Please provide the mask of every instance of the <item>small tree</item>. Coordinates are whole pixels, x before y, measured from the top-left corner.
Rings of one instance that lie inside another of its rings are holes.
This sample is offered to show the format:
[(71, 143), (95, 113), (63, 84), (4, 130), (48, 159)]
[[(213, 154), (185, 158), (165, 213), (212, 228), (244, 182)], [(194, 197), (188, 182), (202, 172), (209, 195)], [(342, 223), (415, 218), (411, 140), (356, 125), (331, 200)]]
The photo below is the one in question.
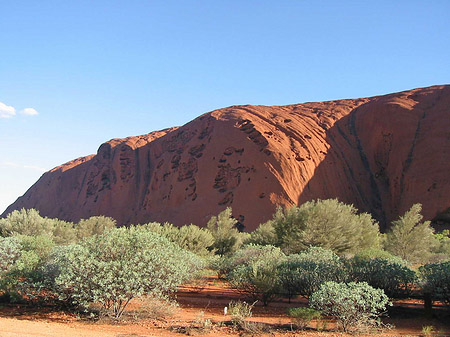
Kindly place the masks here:
[(192, 254), (187, 252), (165, 238), (142, 228), (131, 227), (114, 229), (102, 235), (89, 238), (78, 245), (68, 246), (57, 262), (61, 272), (56, 279), (56, 284), (59, 290), (60, 296), (85, 307), (90, 302), (100, 302), (106, 310), (111, 310), (116, 319), (120, 317), (131, 299), (148, 294), (154, 295), (163, 294), (174, 291), (178, 285), (195, 273), (201, 265), (199, 260)]
[(242, 239), (240, 233), (235, 227), (236, 221), (232, 216), (232, 210), (230, 207), (222, 211), (218, 216), (214, 216), (208, 221), (207, 226), (208, 229), (211, 233), (214, 238), (214, 244), (210, 247), (215, 250), (216, 254), (220, 255), (224, 255), (232, 253), (236, 251), (242, 243)]
[(388, 298), (381, 289), (375, 289), (364, 282), (358, 283), (353, 282), (347, 283), (325, 282), (318, 291), (314, 292), (310, 298), (310, 306), (315, 309), (322, 311), (323, 315), (332, 317), (336, 319), (339, 326), (346, 332), (352, 329), (359, 329), (371, 326), (376, 326), (380, 324), (379, 317), (385, 310), (387, 305), (390, 305)]
[(245, 244), (267, 245), (271, 245), (276, 246), (278, 242), (276, 233), (271, 220), (270, 220), (265, 223), (259, 225), (257, 229), (251, 233), (249, 237), (245, 240)]
[(387, 232), (385, 246), (388, 251), (411, 263), (422, 263), (428, 261), (432, 255), (432, 251), (439, 243), (433, 234), (433, 230), (430, 225), (430, 221), (422, 222), (423, 217), (420, 213), (422, 208), (421, 204), (414, 204), (409, 211), (392, 223), (391, 229)]
[(317, 246), (330, 249), (337, 253), (352, 253), (372, 247), (378, 247), (380, 243), (378, 224), (372, 218), (369, 214), (365, 213), (357, 214), (357, 209), (352, 206), (340, 202), (336, 199), (328, 199), (307, 202), (298, 207), (294, 206), (289, 209), (284, 210), (278, 209), (273, 218), (273, 225), (278, 239), (278, 243), (286, 253), (296, 253), (312, 246)]

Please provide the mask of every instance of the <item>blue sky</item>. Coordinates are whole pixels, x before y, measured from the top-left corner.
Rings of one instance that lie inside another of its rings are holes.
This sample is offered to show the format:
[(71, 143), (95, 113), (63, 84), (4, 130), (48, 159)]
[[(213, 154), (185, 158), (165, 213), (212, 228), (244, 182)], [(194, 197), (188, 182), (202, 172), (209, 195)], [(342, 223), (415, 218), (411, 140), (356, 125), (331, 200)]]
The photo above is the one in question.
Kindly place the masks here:
[(450, 1), (306, 1), (264, 0), (244, 1), (181, 1), (44, 1), (0, 1), (0, 212), (21, 195), (47, 170), (77, 157), (95, 153), (101, 143), (112, 138), (131, 136), (185, 123), (205, 112), (235, 104), (281, 105), (311, 101), (370, 96), (450, 82)]

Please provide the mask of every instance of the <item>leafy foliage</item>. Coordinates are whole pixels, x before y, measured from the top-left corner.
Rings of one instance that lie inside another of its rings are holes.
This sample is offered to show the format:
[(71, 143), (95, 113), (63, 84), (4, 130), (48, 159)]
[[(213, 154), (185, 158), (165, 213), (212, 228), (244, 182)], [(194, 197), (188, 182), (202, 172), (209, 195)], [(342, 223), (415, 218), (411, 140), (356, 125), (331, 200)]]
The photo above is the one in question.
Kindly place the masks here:
[(218, 215), (219, 216), (214, 216), (208, 221), (207, 226), (208, 230), (210, 231), (214, 238), (214, 244), (210, 247), (219, 255), (225, 255), (230, 254), (236, 251), (242, 244), (242, 236), (240, 232), (235, 228), (236, 220), (232, 216), (232, 208), (227, 208)]
[(280, 293), (280, 288), (281, 284), (278, 275), (278, 266), (286, 257), (279, 248), (271, 246), (248, 245), (236, 253), (232, 260), (233, 267), (227, 278), (232, 286), (242, 293), (250, 296), (255, 300), (261, 300), (265, 306)]
[(278, 242), (274, 227), (272, 221), (267, 222), (259, 225), (257, 229), (251, 233), (249, 237), (245, 240), (245, 244), (267, 245), (271, 245), (276, 246)]
[(116, 227), (116, 220), (110, 217), (102, 216), (93, 216), (87, 219), (81, 219), (76, 226), (76, 235), (79, 240), (95, 235), (101, 235), (106, 231), (112, 229)]
[(442, 232), (434, 234), (434, 238), (436, 239), (438, 243), (435, 250), (433, 251), (434, 255), (432, 258), (433, 262), (441, 262), (450, 260), (450, 232), (447, 228), (447, 230), (443, 230)]
[(306, 202), (299, 207), (295, 206), (285, 210), (278, 209), (272, 221), (274, 229), (280, 245), (286, 253), (296, 253), (312, 246), (317, 246), (330, 249), (338, 253), (349, 253), (372, 247), (378, 247), (380, 243), (378, 225), (369, 214), (365, 213), (357, 214), (357, 210), (352, 205), (348, 205), (340, 202), (336, 199), (329, 199)]
[(433, 251), (439, 243), (433, 234), (433, 230), (430, 226), (430, 221), (422, 222), (423, 217), (420, 213), (422, 208), (421, 204), (414, 204), (406, 213), (397, 220), (392, 223), (392, 227), (386, 236), (385, 248), (390, 252), (412, 263), (422, 263), (429, 260)]
[(371, 286), (375, 288), (383, 289), (386, 294), (392, 298), (400, 298), (410, 296), (413, 288), (417, 279), (416, 272), (407, 266), (407, 262), (399, 258), (387, 259), (379, 258), (367, 259), (359, 257), (355, 257), (349, 261), (348, 266), (350, 277), (353, 280), (357, 282), (366, 282)]
[[(3, 239), (2, 241), (11, 241), (15, 242), (14, 261), (10, 264), (8, 269), (1, 278), (0, 289), (4, 291), (6, 297), (10, 302), (31, 301), (35, 300), (41, 297), (39, 293), (44, 286), (45, 281), (44, 268), (55, 245), (51, 238), (46, 235), (29, 236), (25, 235), (16, 235), (16, 236)], [(41, 300), (46, 300), (46, 296)]]
[(423, 291), (431, 295), (434, 300), (442, 301), (450, 305), (450, 261), (445, 262), (431, 264), (428, 264), (419, 268), (419, 270), (423, 280)]
[(319, 289), (322, 284), (328, 281), (335, 281), (340, 282), (346, 280), (347, 276), (344, 265), (337, 255), (330, 250), (317, 247), (312, 247), (305, 251), (299, 254), (293, 254), (288, 256), (286, 261), (280, 264), (278, 268), (278, 272), (284, 293), (290, 299), (296, 295), (300, 295), (308, 297), (315, 291)]
[(20, 211), (16, 210), (8, 214), (6, 218), (0, 220), (0, 234), (5, 237), (10, 236), (21, 235), (30, 236), (45, 235), (51, 238), (56, 244), (64, 244), (72, 242), (75, 240), (75, 232), (73, 223), (63, 221), (58, 219), (52, 219), (40, 216), (39, 212), (34, 209), (21, 209)]
[(209, 248), (213, 245), (215, 241), (213, 236), (207, 228), (201, 228), (192, 224), (187, 226), (177, 227), (169, 223), (160, 224), (155, 222), (142, 225), (142, 226), (153, 232), (157, 233), (164, 236), (181, 247), (198, 255), (205, 257), (211, 255)]
[(190, 277), (195, 271), (201, 267), (199, 260), (192, 254), (187, 252), (165, 238), (142, 228), (131, 227), (114, 229), (100, 236), (94, 236), (85, 240), (81, 244), (68, 246), (58, 261), (60, 273), (56, 280), (61, 296), (85, 306), (90, 302), (99, 302), (108, 310), (112, 311), (115, 318), (119, 318), (127, 305), (132, 298), (148, 294), (155, 295), (171, 292), (182, 282)]
[(324, 315), (332, 317), (336, 319), (338, 324), (343, 330), (347, 332), (353, 329), (359, 329), (380, 324), (378, 319), (381, 313), (385, 311), (387, 305), (389, 305), (389, 299), (381, 289), (376, 289), (372, 287), (365, 282), (358, 283), (352, 282), (348, 283), (326, 282), (318, 291), (314, 292), (310, 298), (310, 307), (321, 310)]
[(22, 247), (17, 238), (11, 237), (4, 238), (0, 236), (0, 280), (3, 274), (8, 272), (11, 268), (21, 256), (21, 251)]

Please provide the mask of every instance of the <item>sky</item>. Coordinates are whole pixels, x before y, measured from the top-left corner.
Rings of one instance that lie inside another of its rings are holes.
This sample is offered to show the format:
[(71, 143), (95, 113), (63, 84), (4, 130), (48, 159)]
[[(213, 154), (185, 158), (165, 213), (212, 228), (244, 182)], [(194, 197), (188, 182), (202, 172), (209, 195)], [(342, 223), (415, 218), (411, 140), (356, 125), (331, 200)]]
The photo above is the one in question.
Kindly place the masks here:
[(450, 0), (369, 1), (234, 0), (90, 1), (41, 1), (0, 0), (0, 213), (35, 183), (44, 172), (75, 158), (95, 153), (100, 144), (111, 139), (143, 134), (168, 127), (183, 125), (203, 113), (231, 105), (246, 104), (277, 105), (372, 96), (450, 82)]

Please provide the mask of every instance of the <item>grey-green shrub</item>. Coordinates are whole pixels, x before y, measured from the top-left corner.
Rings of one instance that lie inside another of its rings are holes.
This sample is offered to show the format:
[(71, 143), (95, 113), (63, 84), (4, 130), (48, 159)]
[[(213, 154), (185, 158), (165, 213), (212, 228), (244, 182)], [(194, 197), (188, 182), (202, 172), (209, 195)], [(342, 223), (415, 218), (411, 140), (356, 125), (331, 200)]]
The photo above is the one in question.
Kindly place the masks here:
[(61, 297), (84, 306), (91, 302), (99, 302), (108, 310), (112, 311), (115, 318), (119, 318), (132, 298), (144, 295), (153, 295), (164, 294), (174, 291), (179, 284), (187, 279), (202, 267), (200, 260), (193, 254), (184, 250), (166, 238), (142, 228), (131, 227), (111, 230), (102, 235), (89, 238), (77, 245), (68, 246), (58, 260), (60, 272), (55, 281)]
[(265, 223), (260, 224), (254, 231), (250, 233), (249, 237), (245, 240), (244, 244), (270, 245), (277, 246), (278, 242), (277, 236), (275, 232), (275, 228), (273, 226), (273, 222), (270, 220)]
[(33, 209), (21, 209), (20, 211), (16, 210), (8, 214), (6, 218), (0, 220), (0, 233), (3, 237), (20, 235), (29, 236), (48, 236), (57, 244), (67, 244), (75, 241), (76, 237), (75, 231), (73, 223), (57, 219), (53, 219), (41, 216), (37, 210)]
[(410, 296), (417, 280), (416, 272), (407, 266), (407, 262), (398, 257), (389, 259), (379, 258), (368, 259), (364, 258), (356, 257), (348, 261), (347, 267), (349, 271), (349, 275), (350, 279), (356, 282), (366, 282), (370, 285), (375, 288), (383, 289), (386, 294), (392, 298), (401, 298)]
[(101, 235), (106, 231), (112, 229), (116, 227), (116, 220), (110, 217), (102, 216), (93, 216), (87, 219), (81, 219), (78, 223), (75, 228), (76, 231), (76, 235), (79, 240), (95, 235)]
[(162, 224), (155, 222), (141, 225), (139, 225), (153, 232), (157, 233), (166, 237), (173, 242), (177, 244), (182, 248), (204, 257), (208, 257), (212, 254), (209, 248), (213, 245), (215, 241), (213, 236), (207, 228), (201, 228), (193, 224), (181, 227), (177, 227), (169, 223)]
[(354, 253), (358, 251), (372, 247), (379, 247), (380, 243), (379, 229), (378, 225), (372, 217), (366, 213), (357, 214), (357, 209), (352, 206), (340, 202), (336, 199), (319, 200), (307, 202), (299, 206), (294, 206), (290, 208), (283, 210), (279, 208), (274, 215), (272, 222), (277, 238), (278, 243), (286, 253), (296, 253), (306, 249), (312, 246), (318, 246), (332, 250), (337, 253)]
[(13, 237), (8, 237), (6, 238), (0, 237), (0, 280), (5, 272), (6, 274), (20, 257), (21, 253), (22, 247), (18, 239)]
[(231, 286), (240, 292), (249, 296), (254, 300), (261, 300), (265, 306), (275, 298), (280, 295), (281, 289), (281, 284), (278, 275), (278, 265), (283, 262), (285, 256), (279, 248), (271, 246), (248, 245), (238, 251), (232, 259), (232, 267), (227, 276)]
[(444, 302), (448, 305), (450, 305), (450, 260), (445, 262), (430, 264), (425, 265), (419, 268), (423, 283), (422, 287), (424, 293), (430, 294), (433, 300), (438, 300)]
[(315, 291), (319, 289), (322, 284), (328, 281), (335, 281), (339, 282), (347, 280), (347, 273), (344, 265), (338, 256), (330, 250), (317, 247), (312, 247), (307, 250), (298, 254), (289, 255), (285, 261), (278, 266), (278, 273), (284, 294), (290, 299), (296, 295), (308, 297)]
[(385, 311), (390, 302), (383, 290), (373, 288), (365, 282), (358, 283), (352, 282), (348, 283), (326, 282), (320, 289), (312, 294), (309, 300), (310, 306), (315, 309), (319, 310), (326, 316), (330, 316), (336, 319), (339, 327), (346, 332), (355, 329), (360, 329), (378, 325), (381, 323), (379, 319), (380, 315)]
[(34, 301), (40, 297), (39, 292), (37, 289), (41, 287), (38, 284), (42, 278), (41, 269), (47, 262), (55, 244), (50, 236), (43, 234), (35, 236), (21, 235), (17, 235), (2, 240), (3, 242), (7, 241), (11, 241), (15, 242), (16, 248), (14, 253), (15, 257), (13, 263), (10, 263), (7, 271), (1, 276), (0, 287), (4, 294), (4, 299), (11, 302)]

